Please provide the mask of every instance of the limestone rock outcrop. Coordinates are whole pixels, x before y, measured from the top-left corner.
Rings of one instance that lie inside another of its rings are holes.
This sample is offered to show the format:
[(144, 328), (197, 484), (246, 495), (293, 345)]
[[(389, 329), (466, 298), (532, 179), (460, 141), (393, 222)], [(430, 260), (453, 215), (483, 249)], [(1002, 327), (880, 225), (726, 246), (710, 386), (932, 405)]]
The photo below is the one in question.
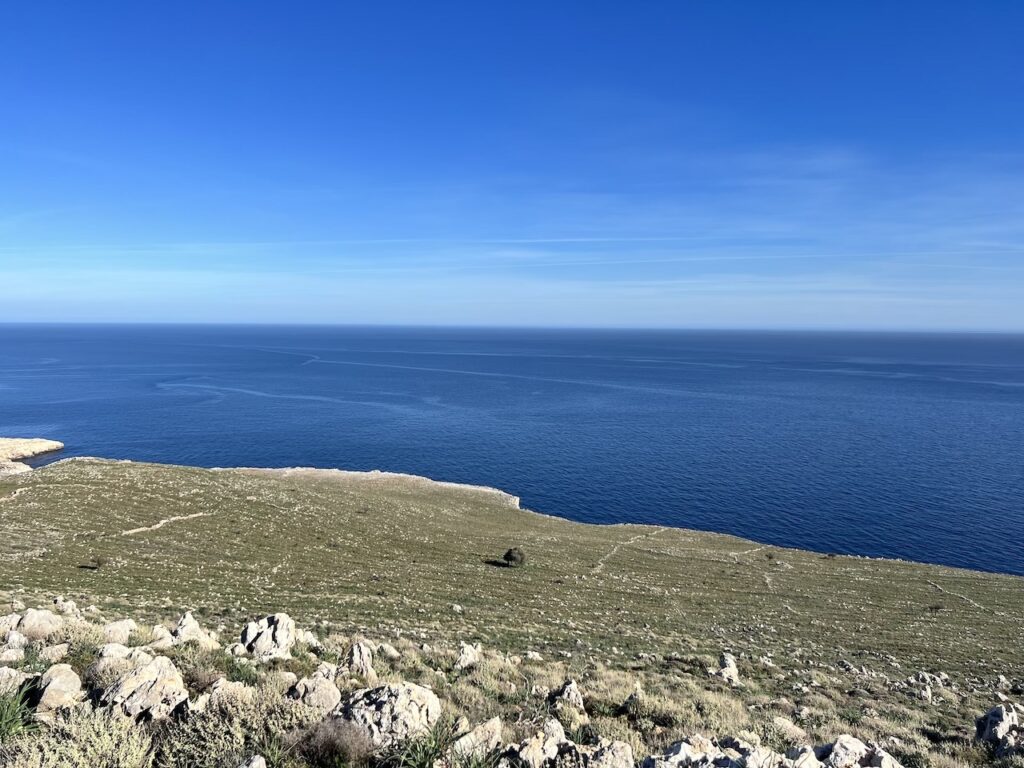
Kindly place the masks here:
[(134, 719), (158, 720), (168, 716), (188, 699), (188, 693), (180, 673), (168, 657), (158, 656), (147, 663), (133, 668), (102, 692), (99, 701), (100, 705), (110, 707)]
[(242, 633), (240, 643), (245, 652), (251, 655), (257, 662), (265, 662), (277, 659), (291, 659), (291, 651), (296, 642), (297, 634), (295, 621), (285, 613), (278, 613), (265, 617), (257, 622), (250, 622)]
[(428, 731), (441, 718), (441, 704), (435, 693), (428, 688), (407, 682), (357, 690), (335, 709), (335, 715), (352, 723), (362, 730), (372, 746), (377, 749), (384, 748), (418, 736)]
[(30, 699), (35, 708), (36, 718), (44, 721), (52, 719), (54, 713), (59, 710), (71, 708), (81, 700), (84, 695), (80, 678), (68, 664), (56, 664), (43, 673), (34, 689)]
[(298, 700), (304, 704), (324, 713), (332, 711), (341, 703), (342, 694), (332, 678), (318, 673), (308, 677), (302, 678), (292, 686), (288, 692), (289, 697)]
[(17, 626), (17, 630), (22, 634), (32, 640), (44, 640), (51, 635), (60, 630), (64, 623), (64, 618), (47, 609), (27, 609)]
[(360, 641), (352, 644), (349, 650), (347, 658), (347, 666), (350, 673), (361, 677), (370, 685), (375, 685), (379, 677), (373, 667), (373, 653), (372, 648), (368, 643)]
[(976, 738), (988, 745), (996, 757), (1008, 757), (1019, 754), (1024, 754), (1024, 728), (1021, 723), (1021, 716), (1024, 712), (1024, 708), (1008, 703), (996, 706), (976, 720)]
[(221, 648), (215, 636), (203, 628), (190, 612), (186, 612), (180, 619), (174, 630), (170, 633), (173, 645), (181, 645), (191, 642), (195, 643), (204, 650), (215, 650)]

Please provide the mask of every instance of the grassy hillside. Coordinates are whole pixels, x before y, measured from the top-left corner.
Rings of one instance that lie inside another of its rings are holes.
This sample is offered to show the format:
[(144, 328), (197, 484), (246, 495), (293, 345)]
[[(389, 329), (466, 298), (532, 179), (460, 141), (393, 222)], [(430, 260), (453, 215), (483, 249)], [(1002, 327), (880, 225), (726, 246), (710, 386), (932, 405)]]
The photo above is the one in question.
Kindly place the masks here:
[[(766, 546), (727, 536), (656, 527), (583, 525), (514, 508), (499, 494), (400, 477), (333, 472), (212, 470), (93, 460), (72, 460), (0, 480), (1, 583), (4, 597), (37, 602), (58, 594), (98, 606), (104, 615), (166, 620), (188, 607), (208, 625), (235, 628), (252, 615), (283, 611), (322, 633), (361, 633), (381, 640), (402, 635), (453, 648), (457, 640), (480, 641), (487, 648), (521, 654), (534, 649), (596, 689), (614, 679), (627, 694), (635, 681), (670, 698), (700, 687), (735, 699), (740, 711), (790, 715), (804, 706), (821, 716), (803, 724), (826, 739), (839, 727), (878, 738), (897, 733), (918, 752), (971, 760), (972, 718), (994, 703), (996, 675), (1024, 678), (1024, 579), (916, 564), (832, 556)], [(705, 671), (723, 649), (738, 655), (744, 687), (732, 690)], [(924, 685), (902, 682), (920, 671), (948, 673), (952, 681), (927, 703), (920, 698)], [(496, 561), (513, 545), (521, 546), (529, 560), (523, 568), (504, 568)]]

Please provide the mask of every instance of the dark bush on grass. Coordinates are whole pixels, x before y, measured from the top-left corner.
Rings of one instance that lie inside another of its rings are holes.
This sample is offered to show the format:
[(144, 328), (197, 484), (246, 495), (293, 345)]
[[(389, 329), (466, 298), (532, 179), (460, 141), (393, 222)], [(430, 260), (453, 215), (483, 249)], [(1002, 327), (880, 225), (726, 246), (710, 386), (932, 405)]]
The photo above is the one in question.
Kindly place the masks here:
[(504, 554), (503, 559), (507, 566), (512, 568), (524, 566), (526, 562), (525, 553), (518, 547), (513, 547)]

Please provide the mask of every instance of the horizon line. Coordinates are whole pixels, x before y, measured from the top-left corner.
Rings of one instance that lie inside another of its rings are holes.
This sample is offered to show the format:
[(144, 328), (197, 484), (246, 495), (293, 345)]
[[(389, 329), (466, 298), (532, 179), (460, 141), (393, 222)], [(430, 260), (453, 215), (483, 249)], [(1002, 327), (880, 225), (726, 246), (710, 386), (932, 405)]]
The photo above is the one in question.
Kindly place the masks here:
[(96, 321), (88, 320), (42, 321), (0, 320), (0, 326), (22, 326), (51, 327), (55, 326), (98, 327), (279, 328), (335, 328), (512, 331), (576, 331), (688, 333), (774, 333), (912, 335), (1020, 336), (1024, 336), (1024, 329), (901, 328), (831, 327), (807, 326), (733, 327), (711, 326), (611, 326), (589, 325), (521, 325), (434, 323), (378, 323), (285, 321), (279, 322), (217, 321)]

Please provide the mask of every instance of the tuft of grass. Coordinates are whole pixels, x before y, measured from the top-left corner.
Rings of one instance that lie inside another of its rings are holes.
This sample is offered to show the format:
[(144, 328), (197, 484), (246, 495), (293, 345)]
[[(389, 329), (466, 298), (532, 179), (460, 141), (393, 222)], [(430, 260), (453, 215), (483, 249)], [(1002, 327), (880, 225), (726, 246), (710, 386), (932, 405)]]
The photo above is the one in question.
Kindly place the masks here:
[(19, 735), (29, 732), (35, 728), (27, 693), (25, 689), (18, 689), (0, 697), (0, 744), (6, 744)]
[(259, 672), (253, 664), (246, 663), (240, 659), (232, 656), (227, 656), (228, 660), (224, 668), (224, 676), (231, 682), (238, 682), (253, 686), (257, 685), (260, 679)]
[(416, 738), (395, 746), (391, 751), (380, 758), (379, 768), (432, 768), (437, 761), (442, 760), (457, 737), (456, 722), (451, 717), (442, 717), (428, 732)]

